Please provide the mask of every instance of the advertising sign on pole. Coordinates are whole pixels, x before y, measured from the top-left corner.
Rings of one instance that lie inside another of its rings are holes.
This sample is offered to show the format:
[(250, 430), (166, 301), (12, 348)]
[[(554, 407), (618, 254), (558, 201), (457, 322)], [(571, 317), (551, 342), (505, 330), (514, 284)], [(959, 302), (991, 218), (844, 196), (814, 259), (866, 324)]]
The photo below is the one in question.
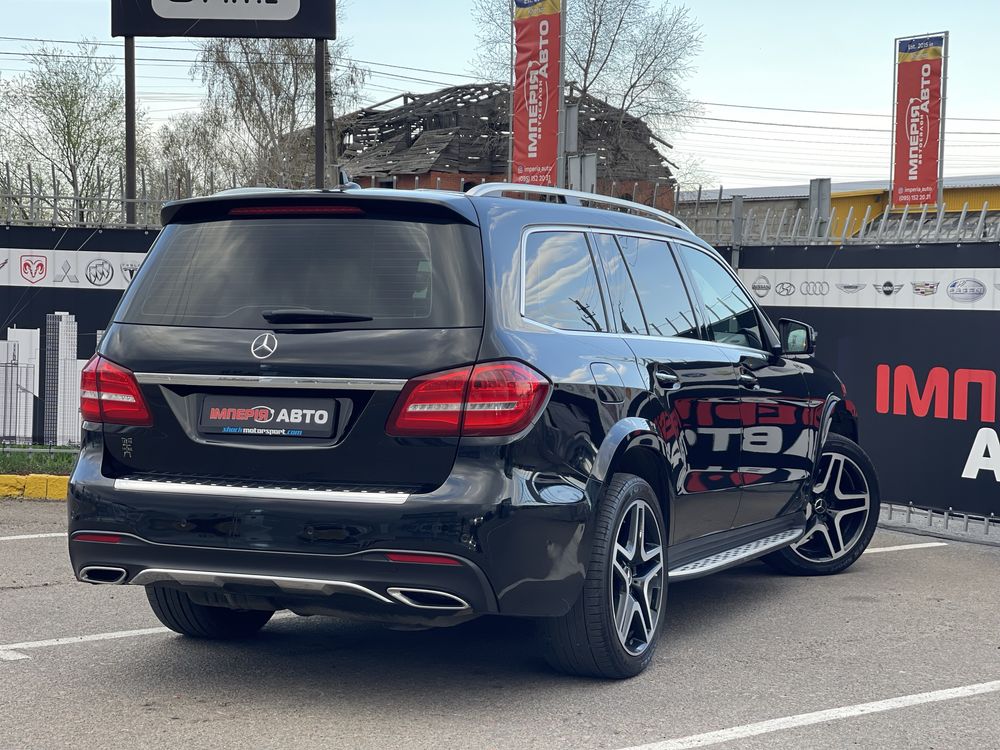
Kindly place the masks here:
[(314, 38), (334, 39), (336, 35), (336, 17), (335, 0), (257, 0), (237, 2), (230, 0), (112, 0), (112, 36), (153, 36), (283, 38)]
[(895, 40), (896, 58), (892, 192), (892, 205), (931, 205), (938, 202), (942, 176), (944, 96), (948, 33), (943, 33), (926, 36)]
[(555, 186), (558, 180), (559, 146), (559, 127), (561, 92), (562, 24), (564, 0), (514, 0), (515, 51), (512, 114), (512, 140), (513, 144), (512, 181), (516, 183)]

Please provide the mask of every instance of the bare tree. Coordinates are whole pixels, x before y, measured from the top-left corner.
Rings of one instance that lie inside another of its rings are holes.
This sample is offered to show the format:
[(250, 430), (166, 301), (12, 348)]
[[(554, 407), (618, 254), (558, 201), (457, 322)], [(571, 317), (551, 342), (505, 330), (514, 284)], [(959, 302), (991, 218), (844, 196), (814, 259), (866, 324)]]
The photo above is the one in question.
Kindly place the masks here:
[[(30, 54), (31, 66), (27, 72), (6, 82), (0, 89), (0, 129), (4, 134), (0, 159), (11, 163), (20, 184), (7, 187), (16, 190), (29, 173), (32, 184), (23, 186), (40, 193), (91, 198), (119, 196), (121, 189), (121, 170), (124, 162), (125, 128), (124, 99), (120, 80), (114, 75), (113, 62), (105, 56), (98, 55), (96, 45), (82, 41), (74, 51), (66, 52), (57, 47), (41, 46)], [(139, 136), (147, 131), (146, 118), (140, 115)], [(99, 220), (106, 217), (90, 215), (89, 220)], [(68, 207), (75, 204), (66, 200), (62, 205)]]
[[(692, 110), (692, 101), (682, 85), (701, 47), (702, 38), (699, 25), (687, 7), (664, 0), (569, 0), (566, 39), (566, 79), (573, 83), (576, 92), (601, 99), (620, 111), (646, 120), (659, 128), (670, 127), (675, 119)], [(474, 62), (477, 74), (495, 80), (508, 80), (510, 72), (511, 4), (508, 0), (475, 0), (473, 14), (478, 30), (479, 52)]]
[[(314, 103), (315, 98), (314, 41), (298, 39), (211, 39), (202, 44), (198, 64), (207, 92), (204, 109), (225, 121), (220, 136), (229, 140), (226, 149), (236, 165), (243, 183), (301, 187), (312, 183)], [(328, 120), (357, 106), (367, 72), (347, 57), (349, 42), (341, 40), (328, 45), (328, 78), (330, 83)]]

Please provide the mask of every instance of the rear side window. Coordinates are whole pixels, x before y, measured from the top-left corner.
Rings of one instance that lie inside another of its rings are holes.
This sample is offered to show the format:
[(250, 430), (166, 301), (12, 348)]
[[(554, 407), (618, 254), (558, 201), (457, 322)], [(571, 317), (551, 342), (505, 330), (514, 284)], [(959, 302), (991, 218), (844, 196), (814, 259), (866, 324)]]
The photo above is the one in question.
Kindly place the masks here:
[(168, 225), (118, 311), (119, 322), (181, 326), (255, 329), (277, 327), (264, 319), (263, 312), (278, 309), (314, 309), (367, 317), (373, 320), (334, 324), (352, 328), (434, 328), (482, 326), (484, 304), (482, 254), (478, 230), (464, 224), (419, 222), (366, 217), (230, 220)]
[(630, 273), (614, 237), (607, 234), (599, 233), (594, 235), (605, 270), (609, 289), (608, 289), (611, 305), (611, 316), (617, 322), (620, 333), (646, 335), (648, 332), (641, 308)]
[(524, 314), (527, 318), (562, 330), (600, 332), (609, 331), (595, 265), (585, 235), (579, 232), (537, 232), (528, 235), (525, 253)]
[(691, 303), (672, 253), (666, 242), (621, 235), (618, 240), (636, 286), (649, 329), (650, 335), (698, 338), (696, 322)]

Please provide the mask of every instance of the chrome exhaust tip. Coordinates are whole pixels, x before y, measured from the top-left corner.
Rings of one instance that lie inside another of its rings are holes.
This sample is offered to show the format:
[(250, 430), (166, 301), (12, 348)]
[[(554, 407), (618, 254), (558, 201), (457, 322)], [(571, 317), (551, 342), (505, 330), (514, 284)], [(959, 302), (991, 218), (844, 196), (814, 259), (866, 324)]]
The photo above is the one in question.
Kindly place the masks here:
[(79, 576), (79, 580), (96, 585), (115, 585), (122, 584), (126, 578), (128, 574), (126, 570), (121, 568), (104, 566), (88, 566), (81, 570)]
[(445, 592), (427, 589), (396, 587), (387, 588), (387, 593), (396, 600), (406, 605), (417, 609), (443, 611), (459, 612), (471, 609), (470, 605), (458, 596)]

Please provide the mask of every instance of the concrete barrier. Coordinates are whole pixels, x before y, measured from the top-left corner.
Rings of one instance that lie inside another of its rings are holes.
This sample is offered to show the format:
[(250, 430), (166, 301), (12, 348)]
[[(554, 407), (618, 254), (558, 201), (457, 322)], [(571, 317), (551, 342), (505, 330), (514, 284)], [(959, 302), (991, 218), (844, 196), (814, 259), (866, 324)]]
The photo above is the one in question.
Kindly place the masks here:
[(30, 475), (0, 475), (0, 498), (33, 499), (64, 501), (67, 495), (69, 478), (65, 476), (34, 474)]

